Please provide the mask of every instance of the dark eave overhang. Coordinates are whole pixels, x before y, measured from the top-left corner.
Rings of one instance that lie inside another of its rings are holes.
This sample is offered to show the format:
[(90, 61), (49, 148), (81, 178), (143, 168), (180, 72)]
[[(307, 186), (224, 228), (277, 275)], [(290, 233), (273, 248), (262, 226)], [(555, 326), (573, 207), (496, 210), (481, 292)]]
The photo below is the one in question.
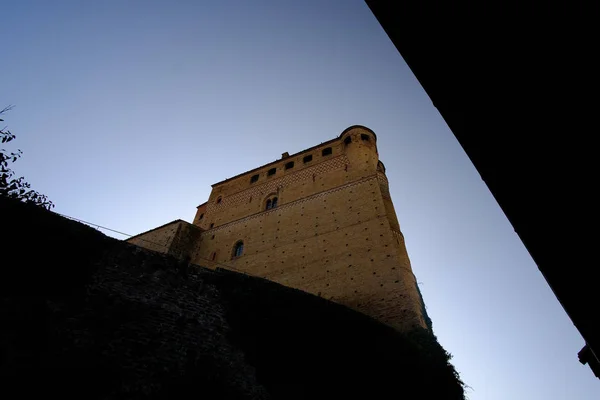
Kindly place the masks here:
[(401, 2), (366, 0), (367, 4), (441, 114), (504, 212), (558, 299), (591, 350), (586, 355), (600, 354), (598, 284), (595, 271), (598, 261), (588, 227), (595, 209), (597, 177), (595, 138), (599, 128), (592, 105), (595, 98), (598, 64), (595, 60), (593, 25), (573, 3), (551, 4), (523, 1), (512, 7), (507, 3), (454, 1), (436, 3), (419, 0)]

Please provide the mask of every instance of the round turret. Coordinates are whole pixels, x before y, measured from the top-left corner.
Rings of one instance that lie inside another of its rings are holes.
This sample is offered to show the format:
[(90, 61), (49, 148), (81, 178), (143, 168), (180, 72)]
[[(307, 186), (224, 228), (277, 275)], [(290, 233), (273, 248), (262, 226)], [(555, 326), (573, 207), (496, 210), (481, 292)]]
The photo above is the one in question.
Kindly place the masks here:
[(356, 175), (368, 175), (376, 172), (378, 163), (377, 138), (376, 134), (369, 128), (359, 125), (355, 125), (346, 129), (339, 135), (344, 144), (344, 151), (350, 162), (350, 166)]

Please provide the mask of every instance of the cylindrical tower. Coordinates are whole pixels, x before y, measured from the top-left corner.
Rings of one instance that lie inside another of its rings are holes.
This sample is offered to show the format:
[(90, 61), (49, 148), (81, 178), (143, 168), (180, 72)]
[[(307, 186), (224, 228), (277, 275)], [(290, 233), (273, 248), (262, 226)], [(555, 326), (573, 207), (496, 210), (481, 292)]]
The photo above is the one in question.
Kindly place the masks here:
[[(369, 263), (363, 264), (371, 274), (368, 278), (358, 269), (356, 279), (361, 279), (364, 285), (357, 293), (363, 296), (356, 296), (356, 303), (349, 301), (352, 306), (400, 330), (406, 331), (418, 327), (431, 328), (410, 262), (394, 206), (390, 194), (384, 165), (379, 159), (377, 148), (377, 136), (373, 131), (365, 127), (355, 125), (344, 130), (340, 135), (348, 161), (346, 178), (348, 182), (369, 182), (367, 186), (356, 186), (352, 194), (357, 196), (351, 211), (358, 210), (365, 220), (378, 221), (375, 232), (370, 225), (367, 229), (366, 223), (348, 228), (351, 235), (364, 242), (355, 250), (368, 254), (375, 254), (368, 258)], [(373, 234), (377, 239), (377, 243), (371, 243), (369, 239), (374, 239)], [(369, 237), (362, 237), (367, 232), (371, 232)]]
[(349, 164), (347, 170), (347, 179), (356, 179), (374, 174), (376, 170), (378, 161), (377, 138), (374, 132), (366, 127), (356, 125), (346, 129), (341, 133), (340, 138), (343, 142), (344, 152), (349, 160)]

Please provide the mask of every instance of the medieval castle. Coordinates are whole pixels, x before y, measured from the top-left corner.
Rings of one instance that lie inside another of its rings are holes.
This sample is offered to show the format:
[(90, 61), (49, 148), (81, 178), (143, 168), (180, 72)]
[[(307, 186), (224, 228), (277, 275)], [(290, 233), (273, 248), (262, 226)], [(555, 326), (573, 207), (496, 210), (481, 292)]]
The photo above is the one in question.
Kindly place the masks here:
[(214, 184), (208, 201), (199, 206), (192, 224), (178, 220), (130, 238), (128, 242), (148, 249), (172, 254), (208, 268), (224, 267), (261, 277), (332, 300), (368, 315), (399, 330), (430, 326), (411, 266), (389, 191), (383, 163), (378, 159), (377, 138), (373, 131), (363, 126), (351, 126), (334, 139), (294, 154), (283, 153), (281, 159)]

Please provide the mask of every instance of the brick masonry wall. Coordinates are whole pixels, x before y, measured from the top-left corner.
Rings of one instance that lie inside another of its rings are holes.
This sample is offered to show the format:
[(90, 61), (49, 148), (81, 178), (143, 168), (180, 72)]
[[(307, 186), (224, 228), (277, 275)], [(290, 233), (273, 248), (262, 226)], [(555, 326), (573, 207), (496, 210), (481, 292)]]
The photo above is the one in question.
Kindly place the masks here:
[(178, 225), (177, 231), (174, 236), (169, 247), (168, 254), (175, 256), (179, 258), (189, 260), (190, 256), (199, 240), (203, 231), (202, 229), (194, 225), (188, 223), (184, 221), (180, 221)]
[[(416, 284), (389, 191), (387, 179), (379, 162), (375, 136), (368, 129), (356, 128), (345, 133), (342, 137), (254, 171), (215, 185), (205, 208), (204, 218), (198, 225), (206, 229), (191, 256), (194, 262), (212, 267), (219, 265), (269, 279), (340, 303), (367, 314), (400, 330), (410, 329), (414, 326), (430, 326)], [(275, 209), (265, 211), (265, 200), (273, 196), (278, 196), (279, 206)], [(233, 258), (233, 248), (239, 240), (244, 242), (244, 255), (237, 259)], [(284, 165), (291, 160), (295, 162), (294, 170), (284, 170)], [(304, 165), (301, 160), (308, 154), (313, 155), (313, 161)], [(266, 170), (277, 167), (277, 174), (266, 178)], [(321, 156), (322, 149), (331, 147), (332, 155)], [(250, 183), (250, 177), (257, 173), (261, 175), (258, 182)], [(351, 137), (352, 143), (345, 144), (346, 137)], [(362, 135), (367, 135), (369, 140), (363, 140)]]
[[(419, 397), (430, 398), (463, 399), (463, 389), (444, 351), (428, 331), (421, 329), (402, 334), (361, 314), (321, 298), (265, 280), (227, 271), (202, 268), (165, 254), (161, 254), (109, 238), (91, 228), (38, 208), (0, 199), (0, 208), (6, 212), (5, 222), (10, 228), (10, 235), (0, 237), (1, 242), (15, 254), (29, 254), (3, 264), (0, 285), (0, 374), (3, 378), (3, 390), (10, 398), (59, 397), (63, 399), (165, 399), (180, 398), (241, 399), (302, 399)], [(43, 241), (33, 242), (37, 230), (54, 232)]]
[[(281, 194), (279, 205), (299, 198), (309, 196), (367, 176), (375, 171), (378, 159), (377, 154), (376, 139), (369, 129), (355, 128), (342, 137), (298, 153), (226, 181), (213, 185), (213, 189), (205, 206), (203, 221), (194, 222), (204, 229), (209, 229), (211, 222), (216, 227), (262, 211), (266, 200), (270, 195)], [(323, 156), (322, 151), (327, 148), (331, 148), (332, 154)], [(353, 140), (350, 145), (346, 145), (343, 140), (349, 136)], [(294, 168), (285, 169), (285, 165), (290, 162), (294, 162)], [(251, 177), (258, 174), (259, 178), (257, 182), (251, 183)], [(311, 156), (312, 160), (306, 163), (302, 162), (305, 156)], [(275, 167), (276, 171), (274, 175), (268, 176), (267, 172)], [(367, 135), (371, 140), (363, 141), (360, 135)]]
[(197, 207), (196, 215), (195, 216), (193, 221), (194, 225), (199, 226), (201, 226), (202, 221), (204, 217), (206, 210), (207, 203), (205, 202)]
[(197, 226), (193, 225), (181, 220), (176, 220), (160, 227), (127, 239), (127, 242), (146, 249), (172, 255), (184, 259), (188, 258), (199, 241), (203, 230)]
[(149, 250), (165, 253), (168, 253), (172, 243), (180, 229), (182, 220), (176, 220), (159, 227), (127, 239), (127, 242)]

